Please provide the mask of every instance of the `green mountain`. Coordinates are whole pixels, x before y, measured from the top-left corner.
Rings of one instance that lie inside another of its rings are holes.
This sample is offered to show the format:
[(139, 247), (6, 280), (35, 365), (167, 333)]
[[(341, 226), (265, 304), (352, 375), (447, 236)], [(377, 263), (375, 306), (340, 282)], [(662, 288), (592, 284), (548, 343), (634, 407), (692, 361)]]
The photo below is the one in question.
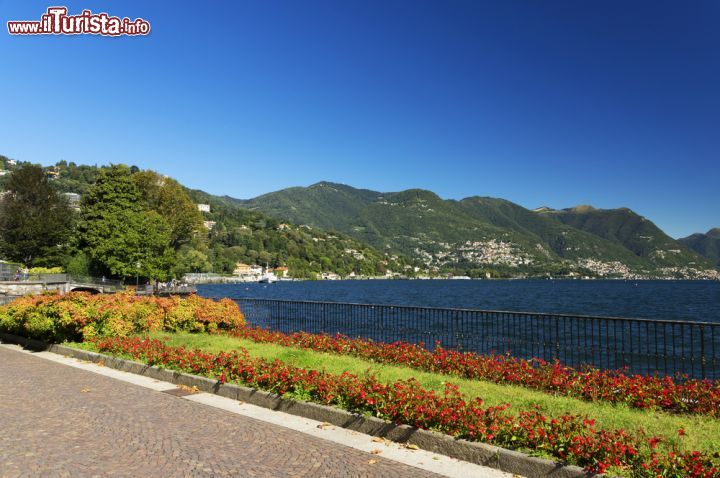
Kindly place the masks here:
[(711, 261), (718, 267), (720, 267), (720, 228), (714, 228), (704, 234), (700, 233), (693, 234), (687, 237), (679, 239), (678, 241)]
[(413, 269), (412, 262), (403, 257), (378, 250), (362, 241), (342, 233), (328, 232), (317, 228), (287, 223), (260, 212), (247, 210), (228, 198), (215, 196), (199, 190), (188, 190), (190, 196), (197, 204), (209, 204), (210, 212), (203, 213), (204, 219), (214, 223), (208, 237), (210, 248), (213, 252), (215, 271), (231, 272), (237, 262), (254, 264), (289, 267), (291, 274), (297, 277), (314, 278), (318, 272), (333, 272), (345, 277), (353, 272), (357, 275), (373, 275), (384, 274), (387, 269), (407, 274)]
[(589, 233), (607, 240), (628, 250), (638, 257), (646, 260), (658, 267), (676, 267), (691, 266), (709, 267), (713, 266), (706, 259), (666, 234), (650, 221), (627, 208), (611, 209), (597, 209), (590, 206), (578, 206), (573, 208), (542, 212), (541, 215), (555, 219), (564, 224)]
[[(296, 224), (286, 224), (261, 212), (247, 210), (230, 198), (215, 196), (202, 191), (184, 188), (195, 204), (208, 204), (210, 211), (202, 212), (206, 228), (198, 232), (193, 240), (178, 251), (177, 257), (179, 268), (188, 272), (203, 272), (232, 273), (237, 262), (274, 267), (287, 266), (291, 276), (313, 278), (322, 272), (334, 272), (344, 277), (353, 272), (357, 275), (382, 275), (387, 269), (409, 275), (414, 273), (414, 262), (384, 250), (379, 250), (357, 239), (341, 233), (330, 233), (314, 227), (301, 227)], [(62, 193), (76, 193), (83, 195), (98, 177), (99, 167), (61, 161), (55, 165), (44, 168), (54, 187)], [(24, 165), (0, 155), (1, 170), (9, 172)], [(4, 184), (9, 176), (3, 173), (0, 177), (0, 191), (4, 190)], [(133, 166), (131, 170), (138, 173), (139, 168)]]
[(507, 200), (483, 197), (472, 197), (461, 200), (459, 204), (472, 214), (476, 220), (490, 223), (498, 227), (513, 230), (520, 236), (518, 240), (524, 239), (536, 247), (540, 244), (547, 248), (559, 258), (569, 260), (579, 260), (589, 258), (598, 258), (602, 260), (619, 260), (626, 264), (638, 267), (642, 263), (632, 254), (621, 246), (588, 233), (557, 222), (534, 211), (528, 210)]
[(290, 188), (246, 200), (231, 200), (249, 209), (296, 223), (344, 233), (366, 242), (381, 250), (407, 255), (421, 262), (429, 269), (451, 269), (472, 275), (527, 276), (551, 274), (588, 275), (622, 277), (700, 277), (717, 275), (709, 261), (666, 235), (651, 222), (627, 209), (601, 210), (585, 207), (559, 211), (545, 207), (532, 211), (506, 200), (484, 197), (470, 197), (459, 201), (442, 199), (430, 191), (415, 189), (391, 193), (383, 193), (327, 182), (321, 182), (311, 186)]
[[(474, 196), (460, 200), (444, 200), (431, 191), (417, 189), (384, 193), (328, 182), (321, 182), (311, 186), (290, 188), (246, 200), (215, 196), (202, 191), (185, 189), (194, 203), (210, 205), (210, 210), (202, 213), (208, 229), (178, 253), (182, 267), (197, 271), (231, 272), (237, 262), (288, 267), (296, 276), (313, 277), (319, 272), (354, 273), (364, 275), (383, 274), (387, 270), (411, 275), (416, 266), (427, 273), (451, 272), (479, 277), (585, 276), (635, 278), (718, 278), (718, 230), (675, 241), (651, 222), (628, 209), (601, 210), (586, 206), (557, 210), (545, 206), (531, 211), (504, 199)], [(72, 163), (61, 162), (45, 169), (58, 191), (83, 193), (97, 176), (98, 166), (79, 166)], [(18, 166), (1, 156), (3, 168), (10, 170)], [(0, 190), (7, 176), (0, 175)]]

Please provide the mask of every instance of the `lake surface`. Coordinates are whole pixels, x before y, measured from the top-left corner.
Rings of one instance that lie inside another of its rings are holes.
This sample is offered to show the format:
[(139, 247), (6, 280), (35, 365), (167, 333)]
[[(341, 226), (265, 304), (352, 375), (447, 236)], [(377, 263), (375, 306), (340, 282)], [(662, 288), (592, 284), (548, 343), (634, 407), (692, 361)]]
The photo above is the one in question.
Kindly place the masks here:
[(207, 297), (256, 298), (421, 306), (553, 313), (677, 320), (720, 322), (720, 281), (646, 281), (594, 280), (588, 281), (566, 280), (360, 280), (354, 281), (315, 281), (281, 282), (270, 284), (243, 283), (239, 284), (207, 284), (198, 286), (199, 295)]

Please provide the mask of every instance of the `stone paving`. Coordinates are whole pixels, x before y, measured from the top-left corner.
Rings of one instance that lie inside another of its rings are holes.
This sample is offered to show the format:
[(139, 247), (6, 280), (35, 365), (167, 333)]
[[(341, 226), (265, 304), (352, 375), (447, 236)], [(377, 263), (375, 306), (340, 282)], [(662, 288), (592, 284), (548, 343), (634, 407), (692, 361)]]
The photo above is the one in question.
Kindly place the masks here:
[(429, 472), (278, 426), (203, 405), (163, 392), (151, 390), (5, 348), (0, 348), (0, 477), (39, 476), (81, 477), (90, 476), (153, 476), (332, 477), (374, 476), (383, 477), (423, 477), (438, 476)]

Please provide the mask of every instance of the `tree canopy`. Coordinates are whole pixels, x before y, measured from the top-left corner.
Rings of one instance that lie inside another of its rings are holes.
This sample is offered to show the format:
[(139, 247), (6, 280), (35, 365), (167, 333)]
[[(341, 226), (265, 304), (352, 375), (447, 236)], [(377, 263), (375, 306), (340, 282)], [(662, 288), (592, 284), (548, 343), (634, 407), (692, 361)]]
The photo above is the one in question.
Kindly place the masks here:
[(169, 277), (174, 260), (174, 251), (171, 245), (172, 228), (161, 215), (145, 206), (140, 191), (132, 177), (131, 169), (123, 164), (100, 169), (96, 183), (88, 189), (82, 201), (82, 217), (79, 228), (80, 247), (87, 252), (92, 260), (110, 275), (124, 277), (139, 276), (145, 278), (165, 279)]
[(50, 185), (46, 175), (41, 167), (27, 164), (13, 171), (6, 183), (6, 193), (0, 203), (0, 251), (11, 260), (21, 262), (29, 266), (43, 266), (56, 262), (66, 248), (73, 230), (75, 215), (65, 199)]
[(197, 207), (179, 183), (173, 179), (165, 177), (153, 171), (148, 170), (135, 173), (131, 176), (139, 189), (146, 206), (161, 215), (171, 228), (171, 242), (173, 247), (177, 247), (189, 241), (195, 232), (199, 231), (202, 226), (202, 217)]

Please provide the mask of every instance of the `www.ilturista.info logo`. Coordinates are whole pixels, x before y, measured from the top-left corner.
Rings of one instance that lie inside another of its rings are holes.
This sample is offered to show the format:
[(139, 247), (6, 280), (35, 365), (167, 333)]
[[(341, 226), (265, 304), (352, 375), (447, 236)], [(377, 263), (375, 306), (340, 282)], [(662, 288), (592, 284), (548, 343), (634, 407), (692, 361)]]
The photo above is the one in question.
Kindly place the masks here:
[(110, 36), (123, 36), (148, 35), (150, 31), (150, 23), (142, 18), (133, 19), (111, 16), (106, 13), (93, 13), (89, 10), (84, 10), (78, 15), (67, 15), (68, 8), (59, 6), (48, 8), (39, 21), (7, 21), (8, 32), (12, 35), (33, 35), (52, 34), (57, 35), (64, 34), (68, 35), (87, 34)]

